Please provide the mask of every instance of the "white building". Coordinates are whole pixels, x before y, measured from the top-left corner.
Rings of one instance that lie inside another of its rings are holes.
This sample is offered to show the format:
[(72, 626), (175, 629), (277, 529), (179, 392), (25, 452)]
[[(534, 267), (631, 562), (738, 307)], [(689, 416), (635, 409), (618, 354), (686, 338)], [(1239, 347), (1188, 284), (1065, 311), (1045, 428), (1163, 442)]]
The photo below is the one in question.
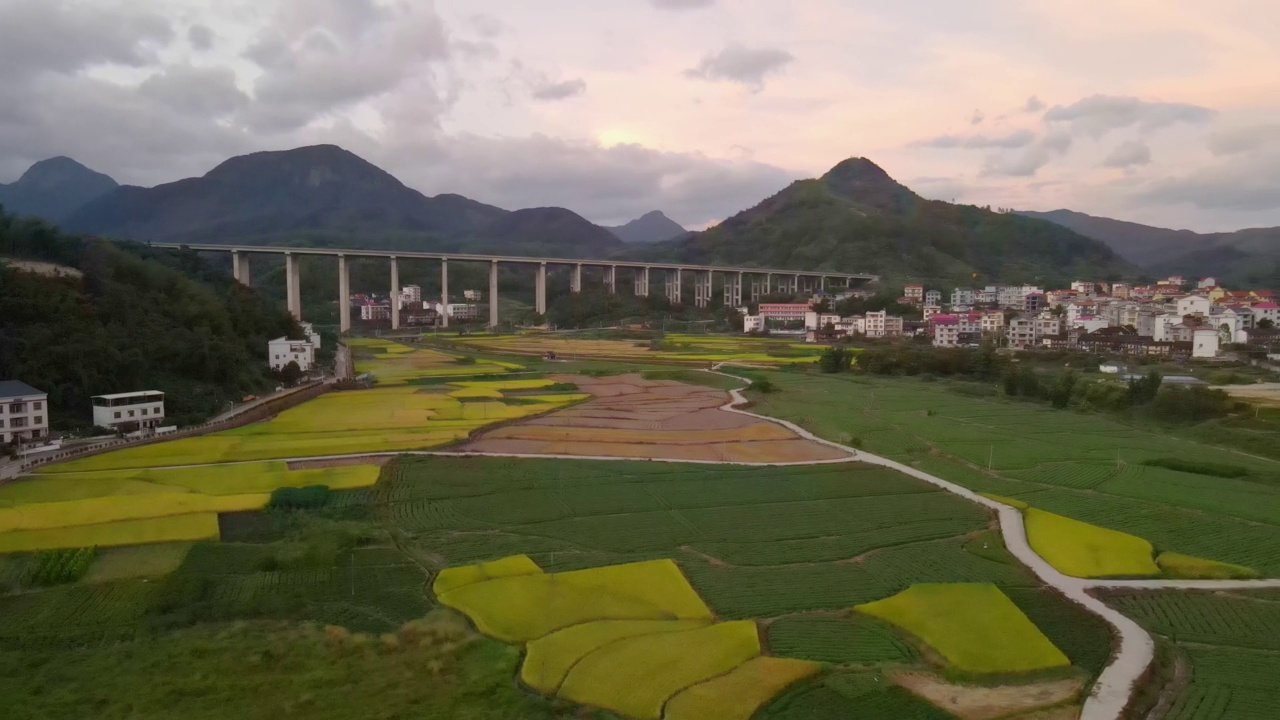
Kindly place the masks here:
[(399, 297), (401, 307), (407, 307), (420, 306), (422, 300), (421, 287), (417, 285), (405, 285), (401, 290)]
[(1104, 317), (1093, 315), (1083, 315), (1078, 317), (1071, 324), (1072, 327), (1081, 328), (1090, 333), (1111, 326), (1110, 322)]
[(819, 313), (815, 311), (807, 311), (805, 314), (805, 330), (820, 330), (825, 329), (828, 324), (834, 326), (842, 319), (838, 314), (824, 313)]
[(1266, 301), (1253, 304), (1251, 308), (1255, 326), (1258, 321), (1266, 319), (1279, 326), (1280, 326), (1280, 306), (1273, 302)]
[(1197, 284), (1197, 289), (1208, 289), (1217, 287), (1217, 279), (1211, 276), (1200, 279)]
[(165, 415), (164, 400), (164, 393), (159, 391), (136, 391), (138, 392), (107, 394), (92, 397), (94, 426), (127, 431), (158, 428), (162, 423)]
[(988, 312), (981, 315), (980, 326), (981, 332), (991, 334), (999, 333), (1005, 326), (1005, 318), (1003, 312)]
[(1193, 358), (1214, 358), (1218, 355), (1220, 337), (1218, 331), (1212, 328), (1195, 328), (1192, 334), (1192, 344), (1193, 342), (1192, 355)]
[(391, 315), (390, 305), (369, 303), (360, 305), (360, 314), (361, 320), (369, 321), (370, 320), (378, 320), (389, 319)]
[(877, 312), (868, 312), (865, 317), (865, 335), (870, 338), (898, 336), (902, 335), (903, 329), (903, 321), (901, 317), (893, 316), (888, 316), (886, 310)]
[(464, 300), (471, 302), (478, 302), (483, 299), (483, 293), (479, 290), (464, 290), (463, 294)]
[(271, 370), (279, 370), (285, 367), (291, 362), (296, 362), (299, 368), (305, 372), (310, 371), (315, 366), (314, 347), (308, 340), (291, 340), (283, 336), (269, 341), (268, 356)]
[(924, 305), (940, 305), (942, 300), (942, 293), (938, 290), (927, 290), (924, 295)]
[(321, 338), (318, 332), (314, 328), (313, 324), (309, 322), (301, 322), (300, 324), (303, 334), (316, 350), (320, 349), (321, 345)]
[(1176, 300), (1176, 311), (1179, 316), (1194, 315), (1208, 315), (1212, 307), (1212, 302), (1206, 297), (1191, 295), (1181, 297)]
[(477, 320), (481, 318), (481, 310), (479, 305), (472, 303), (465, 303), (461, 304), (449, 304), (445, 306), (448, 317), (459, 320)]
[(763, 316), (759, 315), (750, 315), (748, 314), (743, 317), (744, 323), (743, 333), (747, 333), (764, 331), (765, 327), (765, 320)]
[(1008, 339), (1009, 347), (1017, 349), (1024, 349), (1029, 347), (1034, 344), (1035, 338), (1035, 326), (1032, 320), (1024, 318), (1015, 318), (1009, 322), (1006, 336)]
[(837, 331), (841, 332), (846, 335), (861, 334), (865, 334), (866, 330), (866, 319), (862, 316), (851, 316), (842, 318), (835, 324)]
[(956, 306), (972, 306), (975, 301), (975, 293), (972, 289), (955, 288), (951, 295), (951, 305)]
[(23, 442), (45, 438), (48, 434), (48, 416), (47, 393), (19, 381), (0, 381), (0, 443)]

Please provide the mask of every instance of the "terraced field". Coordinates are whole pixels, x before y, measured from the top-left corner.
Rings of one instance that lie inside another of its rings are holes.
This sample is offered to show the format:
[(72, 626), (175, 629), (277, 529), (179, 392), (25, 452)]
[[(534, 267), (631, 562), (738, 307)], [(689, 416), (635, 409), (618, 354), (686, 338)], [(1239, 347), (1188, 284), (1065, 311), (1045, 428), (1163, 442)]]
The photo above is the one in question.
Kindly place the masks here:
[[(227, 620), (284, 618), (345, 626), (358, 632), (389, 633), (440, 603), (466, 611), (482, 630), (515, 645), (529, 643), (529, 664), (493, 681), (506, 689), (517, 671), (532, 686), (635, 717), (698, 718), (707, 706), (734, 698), (733, 717), (797, 717), (777, 708), (825, 708), (826, 716), (934, 717), (933, 705), (895, 684), (884, 668), (902, 668), (932, 676), (940, 671), (913, 637), (877, 620), (852, 614), (851, 607), (888, 598), (918, 583), (992, 582), (1084, 673), (1111, 649), (1105, 626), (1043, 621), (1074, 612), (1071, 604), (1045, 591), (1002, 547), (985, 510), (936, 488), (880, 468), (855, 464), (761, 468), (637, 462), (417, 457), (393, 461), (375, 486), (338, 492), (339, 501), (317, 518), (269, 515), (251, 523), (243, 512), (226, 514), (222, 543), (195, 543), (175, 569), (147, 583), (111, 578), (0, 597), (0, 660), (6, 647), (61, 647), (119, 640), (142, 644), (145, 629)], [(594, 647), (612, 648), (588, 664), (553, 659)], [(676, 623), (665, 640), (645, 626), (611, 625), (620, 612), (627, 623)], [(694, 637), (674, 637), (706, 630), (719, 639), (695, 643), (705, 654), (684, 652)], [(856, 694), (831, 689), (864, 682)], [(637, 640), (603, 646), (603, 637)], [(492, 562), (523, 553), (529, 558)]]
[(811, 364), (817, 361), (820, 351), (816, 346), (793, 341), (764, 338), (673, 334), (663, 335), (661, 348), (652, 348), (650, 341), (630, 340), (587, 339), (561, 335), (480, 335), (457, 338), (456, 342), (465, 347), (494, 352), (525, 354), (542, 354), (552, 351), (562, 358), (579, 359), (589, 358), (640, 361), (646, 360), (689, 363), (734, 362), (767, 366), (783, 366), (791, 364)]
[[(856, 442), (870, 452), (881, 454), (977, 491), (1025, 501), (1036, 509), (1131, 535), (1152, 544), (1155, 555), (1168, 552), (1244, 567), (1265, 576), (1280, 577), (1280, 463), (1125, 425), (1104, 416), (1057, 411), (1041, 406), (949, 393), (936, 384), (852, 376), (828, 376), (769, 373), (779, 392), (754, 396), (754, 411), (792, 421), (822, 436), (839, 441)], [(1142, 464), (1171, 458), (1242, 468), (1243, 477), (1221, 478)], [(1141, 574), (1136, 566), (1119, 574)]]
[(380, 385), (404, 384), (425, 378), (499, 375), (524, 369), (520, 364), (494, 360), (467, 360), (463, 355), (444, 352), (439, 350), (409, 346), (398, 342), (377, 338), (351, 338), (344, 341), (351, 350), (356, 374), (371, 374)]

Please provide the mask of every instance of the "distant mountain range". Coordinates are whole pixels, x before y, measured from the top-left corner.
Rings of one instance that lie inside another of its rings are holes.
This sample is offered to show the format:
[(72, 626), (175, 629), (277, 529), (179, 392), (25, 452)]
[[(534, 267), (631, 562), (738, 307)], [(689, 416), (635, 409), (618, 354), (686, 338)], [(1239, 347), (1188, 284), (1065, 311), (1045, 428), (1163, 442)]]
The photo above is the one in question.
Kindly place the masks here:
[(621, 226), (605, 227), (625, 243), (644, 243), (666, 241), (685, 235), (688, 231), (659, 211), (652, 211)]
[(117, 188), (118, 184), (109, 176), (94, 171), (69, 158), (59, 156), (35, 163), (16, 182), (6, 185), (0, 183), (0, 205), (17, 214), (38, 216), (56, 223), (63, 221), (69, 214), (89, 202)]
[(148, 241), (349, 246), (373, 248), (719, 263), (877, 273), (891, 283), (922, 281), (942, 286), (1002, 280), (1057, 284), (1077, 277), (1127, 277), (1141, 272), (1105, 245), (1052, 222), (920, 198), (866, 158), (849, 158), (818, 179), (800, 181), (708, 230), (690, 233), (657, 210), (619, 227), (603, 228), (564, 208), (548, 207), (509, 211), (454, 194), (425, 196), (376, 166), (337, 146), (322, 145), (233, 157), (202, 176), (148, 188), (120, 185), (63, 157), (37, 164), (19, 181), (3, 188), (11, 212), (41, 216), (80, 233)]
[(969, 285), (995, 280), (1057, 285), (1076, 277), (1125, 277), (1140, 272), (1104, 244), (1052, 223), (1021, 216), (921, 198), (867, 158), (851, 158), (840, 163), (819, 179), (799, 180), (775, 195), (709, 229), (676, 240), (628, 248), (623, 252), (633, 258), (679, 260), (694, 263), (726, 263), (874, 272), (893, 283), (914, 280), (939, 284), (944, 288), (952, 283)]
[(1081, 234), (1104, 242), (1126, 259), (1156, 274), (1179, 274), (1199, 277), (1214, 276), (1221, 281), (1236, 283), (1280, 283), (1280, 228), (1247, 229), (1234, 232), (1202, 234), (1187, 230), (1173, 230), (1089, 215), (1069, 210), (1061, 209), (1048, 212), (1019, 212), (1024, 216), (1047, 220), (1071, 229)]

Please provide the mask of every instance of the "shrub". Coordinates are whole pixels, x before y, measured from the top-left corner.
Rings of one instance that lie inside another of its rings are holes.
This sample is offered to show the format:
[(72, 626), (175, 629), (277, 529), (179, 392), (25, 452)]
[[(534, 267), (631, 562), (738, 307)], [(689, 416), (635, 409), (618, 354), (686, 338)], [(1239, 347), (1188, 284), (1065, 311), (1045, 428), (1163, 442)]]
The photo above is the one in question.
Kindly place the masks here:
[(49, 586), (76, 582), (86, 574), (96, 555), (96, 547), (46, 551), (39, 554), (33, 564), (28, 567), (24, 579), (24, 584), (28, 586)]
[(753, 379), (750, 388), (762, 393), (766, 394), (775, 392), (777, 389), (773, 382), (765, 378)]
[(316, 509), (324, 507), (329, 502), (331, 493), (329, 487), (324, 485), (313, 485), (300, 488), (293, 488), (289, 487), (279, 488), (272, 492), (267, 508), (274, 510), (295, 510)]
[(851, 350), (843, 347), (833, 346), (824, 350), (818, 361), (819, 369), (825, 373), (834, 373), (848, 371), (853, 362), (854, 356)]
[(1249, 475), (1249, 470), (1240, 466), (1213, 463), (1189, 460), (1178, 458), (1156, 458), (1143, 461), (1143, 465), (1163, 468), (1183, 472), (1217, 477), (1230, 478), (1243, 477)]

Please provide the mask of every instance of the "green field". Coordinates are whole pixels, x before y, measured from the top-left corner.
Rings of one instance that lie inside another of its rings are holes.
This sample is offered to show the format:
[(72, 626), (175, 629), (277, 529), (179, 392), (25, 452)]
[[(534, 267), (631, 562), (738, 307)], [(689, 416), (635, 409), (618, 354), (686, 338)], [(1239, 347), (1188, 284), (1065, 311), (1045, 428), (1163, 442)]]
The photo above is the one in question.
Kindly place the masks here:
[(1173, 686), (1175, 693), (1167, 717), (1173, 720), (1249, 720), (1274, 716), (1280, 704), (1280, 687), (1276, 683), (1276, 668), (1280, 667), (1280, 598), (1271, 593), (1223, 592), (1112, 592), (1106, 601), (1173, 645), (1177, 663), (1185, 665), (1186, 686)]
[[(1266, 576), (1280, 576), (1280, 462), (1170, 436), (1159, 429), (1128, 425), (1106, 416), (1065, 411), (997, 398), (992, 387), (901, 379), (775, 372), (766, 374), (779, 390), (770, 394), (752, 393), (753, 411), (793, 421), (825, 437), (857, 444), (870, 452), (893, 458), (974, 490), (1025, 501), (1035, 508), (1135, 536), (1152, 544), (1156, 554), (1171, 552), (1250, 568)], [(1167, 458), (1194, 459), (1197, 463), (1244, 468), (1245, 476), (1233, 478), (1212, 477), (1142, 464)]]
[[(331, 506), (308, 514), (228, 513), (219, 522), (223, 543), (197, 543), (177, 560), (177, 569), (145, 583), (107, 571), (97, 580), (0, 597), (0, 653), (39, 648), (55, 664), (65, 655), (70, 667), (92, 667), (127, 651), (150, 656), (238, 620), (330, 623), (370, 635), (372, 645), (438, 605), (431, 587), (438, 576), (446, 596), (530, 569), (522, 561), (491, 566), (448, 579), (440, 570), (524, 553), (547, 574), (669, 558), (721, 621), (761, 621), (776, 656), (830, 663), (841, 678), (871, 678), (884, 666), (929, 668), (911, 638), (876, 620), (851, 617), (847, 609), (928, 582), (990, 582), (1001, 588), (1082, 669), (1111, 651), (1107, 628), (1075, 623), (1050, 626), (1044, 618), (1071, 617), (1075, 607), (1042, 589), (1002, 548), (986, 511), (946, 492), (880, 468), (856, 465), (768, 468), (657, 463), (419, 457), (400, 459), (385, 468), (375, 487), (335, 492)], [(884, 717), (910, 717), (933, 706), (885, 683), (851, 695), (831, 690), (832, 675), (823, 673), (782, 692), (790, 707), (835, 703), (830, 712), (885, 711)], [(513, 644), (510, 663), (493, 665), (494, 702), (540, 703), (525, 692), (510, 693), (520, 657)], [(97, 695), (105, 707), (119, 707), (139, 675), (127, 674)], [(229, 708), (246, 704), (261, 686), (245, 683), (221, 688)], [(212, 643), (191, 672), (214, 667), (228, 650)], [(28, 698), (31, 717), (51, 709), (51, 697)], [(147, 561), (163, 573), (174, 554)], [(771, 704), (761, 709), (762, 717), (788, 717)], [(698, 692), (685, 700), (691, 708), (706, 700)], [(858, 641), (856, 648), (832, 641), (841, 637)], [(699, 673), (722, 662), (712, 655)], [(414, 680), (432, 686), (432, 676), (419, 674)], [(509, 717), (551, 717), (522, 711)]]

